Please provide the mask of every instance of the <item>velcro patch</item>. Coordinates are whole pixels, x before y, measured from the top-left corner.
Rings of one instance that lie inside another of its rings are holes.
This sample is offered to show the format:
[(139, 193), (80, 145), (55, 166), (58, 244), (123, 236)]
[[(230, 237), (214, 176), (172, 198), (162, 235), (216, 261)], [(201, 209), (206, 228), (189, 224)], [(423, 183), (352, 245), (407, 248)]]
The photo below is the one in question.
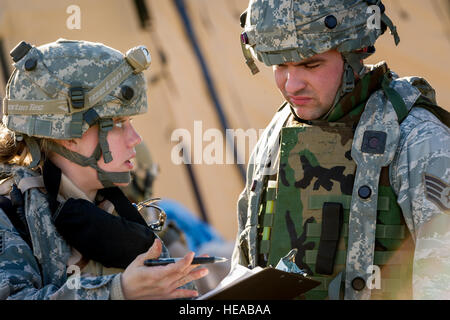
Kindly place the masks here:
[(425, 174), (425, 188), (426, 198), (430, 201), (437, 205), (440, 209), (447, 213), (450, 213), (450, 185), (438, 178), (429, 174)]

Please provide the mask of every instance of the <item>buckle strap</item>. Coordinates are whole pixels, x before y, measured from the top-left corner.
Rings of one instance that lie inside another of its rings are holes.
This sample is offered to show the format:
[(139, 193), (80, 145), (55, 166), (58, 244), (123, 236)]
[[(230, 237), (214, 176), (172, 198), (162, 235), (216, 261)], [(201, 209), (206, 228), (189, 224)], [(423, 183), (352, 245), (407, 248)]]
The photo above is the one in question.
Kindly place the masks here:
[(105, 163), (108, 163), (112, 161), (112, 155), (109, 149), (109, 146), (107, 140), (107, 133), (112, 129), (114, 124), (112, 119), (101, 119), (99, 122), (99, 143), (103, 156)]
[(30, 163), (29, 168), (33, 168), (37, 166), (40, 162), (41, 158), (41, 151), (39, 146), (36, 140), (32, 137), (25, 135), (23, 135), (26, 144), (29, 149), (31, 154), (32, 160), (31, 165)]
[(391, 87), (390, 88), (390, 84), (392, 80), (388, 77), (388, 73), (386, 73), (383, 79), (382, 84), (382, 88), (386, 96), (391, 103), (393, 107), (396, 114), (397, 114), (398, 122), (400, 123), (405, 119), (408, 114), (408, 110), (405, 103), (403, 99), (397, 91)]
[(84, 89), (80, 86), (74, 86), (69, 89), (69, 95), (71, 106), (76, 109), (83, 109), (85, 105), (85, 94)]

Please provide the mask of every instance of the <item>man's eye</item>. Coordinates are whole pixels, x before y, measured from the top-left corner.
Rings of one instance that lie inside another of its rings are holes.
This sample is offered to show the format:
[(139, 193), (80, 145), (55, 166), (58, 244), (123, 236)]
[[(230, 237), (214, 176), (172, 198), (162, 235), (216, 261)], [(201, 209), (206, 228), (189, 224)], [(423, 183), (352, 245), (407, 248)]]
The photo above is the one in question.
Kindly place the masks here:
[(320, 66), (320, 64), (306, 64), (305, 67), (309, 69), (311, 69), (316, 68)]

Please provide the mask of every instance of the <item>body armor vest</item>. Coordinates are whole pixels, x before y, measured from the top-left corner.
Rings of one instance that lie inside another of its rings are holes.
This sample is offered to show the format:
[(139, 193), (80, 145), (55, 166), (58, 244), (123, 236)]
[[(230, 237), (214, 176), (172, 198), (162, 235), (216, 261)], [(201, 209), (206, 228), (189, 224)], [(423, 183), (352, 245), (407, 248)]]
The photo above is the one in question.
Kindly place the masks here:
[[(281, 131), (281, 149), (277, 181), (270, 180), (264, 197), (265, 204), (260, 216), (260, 220), (263, 227), (259, 247), (259, 253), (267, 258), (267, 264), (276, 265), (280, 258), (293, 248), (297, 248), (296, 264), (314, 279), (320, 281), (321, 285), (306, 294), (307, 299), (339, 298), (346, 264), (349, 230), (349, 217), (356, 170), (356, 165), (351, 156), (354, 126), (344, 123), (331, 123), (323, 121), (318, 121), (311, 125), (300, 123), (292, 123)], [(413, 252), (411, 240), (400, 209), (397, 204), (395, 195), (389, 184), (388, 167), (383, 167), (379, 184), (375, 239), (375, 249), (373, 267), (366, 272), (372, 273), (369, 282), (362, 278), (353, 281), (353, 287), (359, 289), (370, 286), (372, 299), (408, 299), (410, 295), (410, 288), (405, 288), (405, 284), (411, 284), (411, 271)], [(369, 190), (360, 190), (362, 197), (368, 196)], [(334, 290), (329, 290), (330, 284), (334, 281)]]

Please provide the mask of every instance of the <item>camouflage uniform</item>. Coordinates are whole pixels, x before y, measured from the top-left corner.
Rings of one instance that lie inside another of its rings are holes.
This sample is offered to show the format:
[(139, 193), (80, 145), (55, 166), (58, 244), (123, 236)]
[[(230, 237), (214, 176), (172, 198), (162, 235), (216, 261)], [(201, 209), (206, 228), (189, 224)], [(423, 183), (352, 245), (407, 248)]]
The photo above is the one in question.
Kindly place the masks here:
[[(97, 171), (99, 179), (106, 188), (117, 182), (130, 182), (129, 173), (104, 172), (96, 164), (102, 154), (106, 163), (112, 160), (106, 136), (113, 124), (112, 117), (129, 116), (144, 113), (147, 109), (146, 84), (142, 71), (150, 65), (150, 55), (145, 47), (133, 48), (125, 55), (102, 44), (83, 41), (72, 41), (61, 39), (55, 42), (38, 47), (33, 47), (23, 42), (12, 51), (15, 69), (8, 83), (3, 106), (3, 124), (14, 133), (17, 141), (24, 140), (33, 158), (30, 168), (5, 164), (1, 166), (1, 176), (0, 193), (7, 196), (14, 184), (23, 192), (25, 221), (31, 240), (29, 244), (8, 217), (4, 210), (0, 209), (0, 299), (123, 299), (120, 278), (120, 270), (108, 270), (92, 261), (87, 265), (77, 258), (76, 252), (58, 232), (53, 222), (53, 214), (43, 182), (40, 164), (41, 151), (35, 139), (41, 137), (57, 139), (71, 139), (81, 137), (91, 125), (99, 124), (99, 144), (90, 158), (60, 148), (50, 140), (50, 149), (66, 158), (83, 166), (91, 166)], [(63, 199), (70, 197), (83, 198), (81, 192), (69, 192)], [(72, 269), (71, 260), (81, 268), (81, 275)], [(168, 256), (168, 251), (164, 246), (162, 256)], [(65, 186), (70, 186), (71, 182), (66, 180)]]
[[(247, 184), (238, 201), (238, 235), (232, 263), (253, 267), (268, 264), (273, 265), (293, 247), (298, 249), (296, 264), (313, 276), (329, 274), (322, 278), (322, 294), (308, 293), (305, 298), (354, 299), (386, 298), (447, 299), (450, 285), (450, 256), (448, 248), (450, 241), (449, 193), (450, 169), (450, 136), (448, 126), (448, 113), (436, 106), (434, 91), (424, 79), (416, 77), (399, 78), (384, 65), (365, 66), (357, 62), (373, 52), (372, 46), (382, 30), (366, 28), (368, 5), (375, 4), (381, 7), (383, 24), (390, 28), (398, 44), (398, 35), (379, 1), (262, 1), (250, 1), (246, 16), (242, 16), (241, 25), (246, 27), (241, 37), (244, 54), (252, 71), (257, 71), (250, 52), (268, 66), (302, 60), (334, 48), (341, 52), (345, 63), (343, 81), (329, 112), (322, 119), (306, 122), (296, 118), (287, 101), (278, 111), (262, 135), (251, 156), (247, 174)], [(326, 202), (341, 203), (344, 210), (344, 219), (338, 239), (332, 270), (328, 272), (317, 270), (319, 262), (317, 246), (327, 239), (320, 234), (321, 217), (312, 213)], [(367, 269), (379, 264), (399, 275), (392, 278), (402, 278), (402, 272), (412, 268), (412, 293), (406, 289), (411, 283), (397, 282), (396, 295), (377, 294), (366, 285), (371, 273)], [(394, 256), (383, 257), (386, 252), (411, 252), (406, 261)], [(406, 238), (401, 225), (407, 225), (413, 241), (402, 241)], [(346, 296), (339, 295), (341, 281)], [(327, 154), (334, 158), (336, 148), (338, 159), (327, 159)], [(353, 73), (360, 76), (359, 82), (352, 78)], [(318, 206), (313, 200), (325, 199)], [(411, 260), (411, 268), (401, 269), (402, 265), (408, 266)], [(377, 150), (383, 138), (382, 148)]]

